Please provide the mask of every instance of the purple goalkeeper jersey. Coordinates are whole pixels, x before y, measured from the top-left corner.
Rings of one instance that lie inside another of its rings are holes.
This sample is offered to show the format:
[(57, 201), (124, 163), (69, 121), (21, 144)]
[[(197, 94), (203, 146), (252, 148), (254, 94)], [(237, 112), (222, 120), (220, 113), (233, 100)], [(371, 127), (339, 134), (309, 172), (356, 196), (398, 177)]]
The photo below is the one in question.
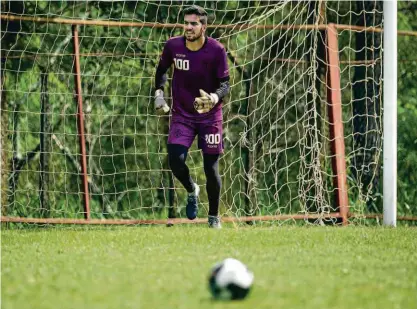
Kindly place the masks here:
[(195, 98), (200, 96), (199, 88), (208, 93), (213, 93), (219, 88), (221, 79), (228, 77), (229, 74), (226, 51), (222, 44), (210, 37), (206, 37), (204, 45), (198, 51), (191, 51), (186, 46), (186, 41), (184, 36), (178, 36), (170, 39), (166, 42), (161, 58), (160, 63), (162, 67), (168, 69), (174, 62), (174, 71), (172, 83), (172, 93), (173, 101), (172, 110), (173, 116), (180, 116), (197, 121), (206, 119), (215, 120), (222, 120), (222, 100), (220, 99), (213, 109), (206, 113), (200, 114), (194, 109), (194, 102)]

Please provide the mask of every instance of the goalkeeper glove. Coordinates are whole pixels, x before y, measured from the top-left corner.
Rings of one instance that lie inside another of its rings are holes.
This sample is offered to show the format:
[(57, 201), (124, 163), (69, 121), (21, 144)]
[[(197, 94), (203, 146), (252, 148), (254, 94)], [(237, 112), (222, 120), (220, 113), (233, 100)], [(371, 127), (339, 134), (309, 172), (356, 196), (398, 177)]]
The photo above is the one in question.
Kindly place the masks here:
[(205, 113), (211, 110), (214, 106), (214, 105), (218, 103), (219, 99), (218, 95), (214, 93), (209, 94), (204, 91), (205, 90), (200, 89), (200, 97), (195, 98), (194, 105), (194, 106), (198, 113)]
[(155, 103), (155, 109), (158, 114), (168, 113), (170, 110), (170, 108), (166, 102), (163, 96), (163, 92), (161, 89), (157, 89), (155, 93), (155, 100), (154, 105)]

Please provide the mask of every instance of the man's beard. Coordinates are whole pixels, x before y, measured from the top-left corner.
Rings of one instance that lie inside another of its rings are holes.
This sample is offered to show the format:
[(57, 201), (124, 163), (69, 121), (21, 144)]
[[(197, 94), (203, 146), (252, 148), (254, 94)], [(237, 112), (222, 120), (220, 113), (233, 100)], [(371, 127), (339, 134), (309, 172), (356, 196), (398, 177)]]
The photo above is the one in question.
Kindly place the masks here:
[(188, 38), (186, 33), (184, 34), (186, 35), (184, 35), (187, 41), (193, 42), (201, 38), (202, 36), (202, 30), (199, 34), (192, 38)]

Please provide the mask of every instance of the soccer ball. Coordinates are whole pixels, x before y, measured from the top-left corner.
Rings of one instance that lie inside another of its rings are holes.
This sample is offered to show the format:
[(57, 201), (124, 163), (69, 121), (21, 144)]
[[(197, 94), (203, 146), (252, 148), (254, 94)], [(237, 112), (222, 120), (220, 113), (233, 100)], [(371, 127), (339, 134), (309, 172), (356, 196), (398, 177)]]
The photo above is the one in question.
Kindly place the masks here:
[(216, 299), (231, 300), (244, 299), (248, 294), (252, 286), (254, 275), (243, 263), (238, 260), (232, 258), (228, 258), (214, 265), (209, 276), (209, 288), (213, 297)]

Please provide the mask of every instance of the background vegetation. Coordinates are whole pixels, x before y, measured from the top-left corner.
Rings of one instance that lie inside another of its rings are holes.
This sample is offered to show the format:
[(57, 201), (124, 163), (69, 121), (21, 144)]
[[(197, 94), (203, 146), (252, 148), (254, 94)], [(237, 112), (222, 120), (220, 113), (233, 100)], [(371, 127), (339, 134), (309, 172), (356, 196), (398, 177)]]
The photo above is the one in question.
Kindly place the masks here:
[[(326, 91), (325, 32), (320, 30), (236, 28), (209, 27), (208, 34), (220, 40), (228, 50), (231, 72), (232, 91), (224, 105), (226, 151), (221, 162), (223, 186), (221, 208), (226, 215), (277, 214), (303, 212), (326, 212), (335, 210)], [(185, 192), (170, 174), (166, 154), (166, 144), (169, 116), (157, 116), (153, 110), (153, 76), (164, 42), (171, 36), (181, 34), (181, 28), (79, 26), (82, 80), (92, 217), (143, 218), (181, 215)], [(82, 217), (82, 190), (80, 172), (80, 152), (77, 135), (76, 105), (74, 100), (73, 49), (71, 26), (63, 24), (8, 21), (2, 19), (2, 160), (2, 211), (11, 216), (40, 217)], [(340, 24), (382, 27), (382, 1), (325, 1), (322, 8), (319, 1), (288, 2), (270, 1), (201, 1), (177, 3), (153, 1), (109, 2), (87, 1), (2, 1), (2, 14), (71, 19), (168, 23), (181, 23), (180, 9), (186, 4), (197, 3), (207, 8), (212, 24), (232, 25)], [(379, 32), (339, 31), (339, 40), (343, 113), (349, 188), (349, 203), (354, 213), (382, 212), (382, 37)], [(417, 60), (414, 53), (417, 40), (415, 36), (399, 36), (398, 123), (398, 215), (417, 215), (417, 128), (412, 125), (417, 122)], [(417, 5), (411, 1), (400, 1), (398, 5), (398, 30), (417, 31)], [(194, 144), (188, 160), (194, 178), (201, 185), (205, 184), (200, 153)], [(206, 197), (203, 189), (203, 207), (207, 208)]]

